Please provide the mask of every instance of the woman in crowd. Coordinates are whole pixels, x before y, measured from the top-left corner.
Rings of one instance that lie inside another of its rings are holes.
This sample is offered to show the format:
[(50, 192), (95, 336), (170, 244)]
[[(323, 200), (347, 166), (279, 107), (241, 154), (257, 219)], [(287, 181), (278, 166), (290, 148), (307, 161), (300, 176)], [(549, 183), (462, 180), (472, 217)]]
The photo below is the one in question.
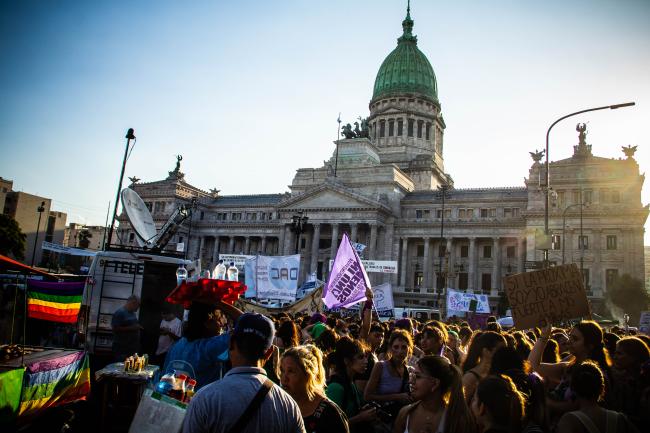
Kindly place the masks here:
[(406, 360), (411, 356), (413, 349), (413, 341), (410, 334), (403, 330), (395, 329), (389, 337), (389, 345), (388, 360), (378, 362), (373, 369), (365, 390), (365, 400), (370, 401), (375, 401), (380, 403), (386, 412), (395, 417), (401, 408), (412, 401), (409, 392), (409, 368)]
[(369, 429), (369, 424), (376, 420), (376, 410), (372, 408), (364, 408), (362, 397), (353, 381), (354, 376), (361, 373), (365, 370), (367, 361), (365, 353), (365, 348), (360, 341), (351, 339), (347, 337), (342, 337), (337, 341), (335, 349), (329, 356), (329, 362), (335, 372), (330, 378), (326, 392), (326, 396), (339, 406), (344, 412), (348, 418), (351, 432), (362, 432)]
[(488, 375), (493, 353), (500, 347), (506, 346), (506, 341), (504, 337), (497, 333), (492, 331), (487, 331), (475, 334), (470, 344), (467, 356), (463, 365), (463, 384), (467, 401), (470, 402), (473, 395), (479, 382)]
[(243, 313), (233, 306), (220, 301), (216, 306), (195, 302), (190, 306), (188, 320), (183, 337), (174, 344), (167, 354), (162, 373), (167, 373), (173, 370), (182, 370), (188, 373), (197, 380), (196, 390), (220, 378), (222, 371), (222, 363), (227, 360), (229, 343), (229, 334), (221, 334), (222, 324), (221, 310), (234, 321)]
[(281, 352), (289, 348), (297, 346), (300, 344), (300, 331), (298, 327), (295, 322), (289, 319), (283, 319), (279, 326), (277, 330), (274, 344), (279, 348)]
[(349, 433), (347, 418), (338, 406), (326, 397), (324, 389), (325, 381), (325, 372), (322, 361), (322, 352), (315, 345), (308, 345), (291, 347), (283, 352), (280, 369), (281, 373), (281, 386), (296, 400), (301, 412), (307, 433)]
[(442, 356), (445, 345), (445, 334), (439, 327), (427, 326), (419, 333), (419, 347), (422, 351), (424, 355), (438, 355)]
[(417, 402), (401, 409), (395, 423), (393, 431), (399, 433), (432, 432), (449, 433), (474, 433), (475, 426), (464, 397), (460, 370), (443, 357), (434, 355), (422, 357), (418, 362), (412, 380), (412, 397)]
[(471, 403), (471, 409), (476, 419), (481, 433), (520, 433), (522, 429), (522, 423), (525, 413), (525, 400), (511, 379), (506, 376), (488, 376), (479, 383)]
[(549, 431), (549, 422), (546, 404), (546, 391), (544, 385), (540, 376), (535, 373), (530, 374), (530, 366), (520, 355), (515, 348), (506, 346), (497, 349), (493, 355), (491, 364), (490, 375), (498, 376), (503, 375), (508, 376), (513, 382), (521, 394), (525, 396), (525, 416), (522, 423), (523, 428), (521, 433), (544, 433)]
[(541, 362), (544, 349), (551, 333), (551, 325), (546, 326), (543, 330), (541, 337), (537, 340), (528, 358), (533, 370), (538, 373), (547, 381), (559, 384), (552, 393), (552, 399), (549, 403), (549, 407), (554, 414), (561, 415), (567, 411), (576, 409), (576, 404), (570, 390), (571, 367), (589, 359), (597, 363), (605, 375), (606, 391), (608, 386), (610, 361), (603, 340), (603, 331), (597, 323), (592, 321), (584, 321), (575, 325), (569, 335), (570, 340), (569, 351), (574, 359), (555, 363), (545, 363)]
[(571, 370), (571, 389), (576, 397), (578, 410), (565, 413), (560, 419), (557, 428), (557, 433), (587, 433), (594, 432), (617, 433), (628, 433), (637, 432), (637, 430), (622, 413), (604, 409), (599, 403), (603, 398), (605, 391), (605, 379), (603, 373), (598, 364), (592, 361), (585, 361), (573, 366)]
[(615, 409), (626, 414), (631, 421), (640, 429), (642, 425), (650, 425), (650, 378), (642, 367), (650, 365), (650, 349), (642, 340), (636, 337), (624, 337), (617, 342), (613, 356), (612, 383), (612, 402)]

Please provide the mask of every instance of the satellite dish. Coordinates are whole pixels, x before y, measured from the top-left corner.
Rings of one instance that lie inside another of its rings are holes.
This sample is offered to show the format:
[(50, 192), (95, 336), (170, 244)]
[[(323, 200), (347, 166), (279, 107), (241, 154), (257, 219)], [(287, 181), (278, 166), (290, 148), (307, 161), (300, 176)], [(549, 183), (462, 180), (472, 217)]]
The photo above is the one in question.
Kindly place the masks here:
[(136, 238), (140, 247), (151, 246), (152, 242), (156, 236), (157, 232), (153, 218), (149, 210), (139, 195), (133, 190), (129, 188), (124, 188), (121, 193), (121, 197), (124, 209), (134, 231), (136, 235)]

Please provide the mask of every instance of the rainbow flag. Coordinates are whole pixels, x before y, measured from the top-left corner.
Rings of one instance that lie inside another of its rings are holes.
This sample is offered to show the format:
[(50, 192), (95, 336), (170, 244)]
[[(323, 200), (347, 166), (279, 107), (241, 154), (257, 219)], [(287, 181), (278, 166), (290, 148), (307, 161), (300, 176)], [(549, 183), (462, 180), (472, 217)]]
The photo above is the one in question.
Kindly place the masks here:
[(85, 282), (47, 282), (30, 279), (28, 279), (28, 290), (27, 294), (28, 304), (28, 318), (67, 323), (76, 323), (79, 311)]
[(57, 406), (79, 400), (85, 400), (90, 391), (90, 378), (89, 359), (87, 353), (83, 351), (77, 351), (71, 352), (67, 351), (61, 356), (51, 359), (35, 362), (27, 366), (24, 376), (19, 416), (30, 416), (43, 409)]

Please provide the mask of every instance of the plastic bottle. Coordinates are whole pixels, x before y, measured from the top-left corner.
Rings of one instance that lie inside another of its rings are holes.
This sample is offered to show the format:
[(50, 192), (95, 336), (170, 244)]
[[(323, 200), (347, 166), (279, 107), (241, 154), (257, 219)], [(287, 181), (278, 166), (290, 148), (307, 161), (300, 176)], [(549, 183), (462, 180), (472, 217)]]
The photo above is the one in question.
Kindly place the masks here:
[(231, 262), (229, 267), (227, 271), (228, 280), (231, 281), (238, 281), (238, 270), (236, 266), (235, 267), (234, 262)]
[(169, 395), (172, 390), (173, 390), (174, 386), (175, 379), (173, 373), (168, 373), (163, 375), (160, 380), (156, 387), (156, 391), (164, 395)]
[(185, 397), (184, 402), (189, 403), (195, 393), (195, 388), (197, 381), (194, 379), (189, 379), (186, 383), (185, 392)]
[(169, 396), (179, 401), (183, 401), (185, 393), (186, 381), (188, 378), (188, 376), (184, 374), (175, 375), (175, 379), (176, 379), (174, 383), (173, 388), (169, 394)]
[(178, 269), (176, 271), (177, 281), (177, 285), (180, 285), (183, 281), (187, 280), (188, 274), (187, 269), (185, 269), (184, 265), (180, 265)]
[(225, 280), (226, 278), (226, 267), (223, 262), (223, 260), (219, 260), (219, 261), (213, 272), (213, 277), (214, 279), (218, 279)]

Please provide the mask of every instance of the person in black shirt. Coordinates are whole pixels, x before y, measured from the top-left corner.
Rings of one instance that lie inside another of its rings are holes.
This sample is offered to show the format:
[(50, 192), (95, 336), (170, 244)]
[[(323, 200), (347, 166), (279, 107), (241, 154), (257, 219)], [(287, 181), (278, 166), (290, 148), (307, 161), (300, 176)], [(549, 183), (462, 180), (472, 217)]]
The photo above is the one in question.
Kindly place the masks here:
[(288, 348), (283, 354), (280, 365), (281, 379), (282, 386), (297, 402), (304, 420), (307, 433), (349, 433), (347, 417), (337, 405), (327, 398), (324, 391), (325, 381), (325, 372), (322, 360), (322, 352), (316, 346), (310, 344)]

